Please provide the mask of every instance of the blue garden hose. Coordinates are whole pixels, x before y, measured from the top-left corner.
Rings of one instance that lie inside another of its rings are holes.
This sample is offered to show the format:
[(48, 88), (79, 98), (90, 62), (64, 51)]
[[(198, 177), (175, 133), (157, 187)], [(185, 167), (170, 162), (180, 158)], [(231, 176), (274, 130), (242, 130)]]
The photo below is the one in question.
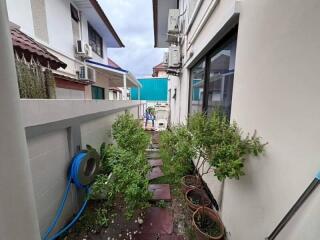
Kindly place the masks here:
[(52, 236), (49, 239), (49, 235), (55, 227), (63, 211), (68, 195), (70, 191), (71, 183), (74, 183), (77, 189), (81, 190), (85, 190), (88, 195), (89, 191), (89, 186), (92, 182), (94, 176), (98, 170), (98, 168), (94, 167), (89, 176), (86, 177), (89, 179), (83, 179), (83, 174), (84, 168), (86, 168), (88, 163), (88, 159), (94, 159), (96, 167), (97, 163), (99, 160), (98, 154), (93, 152), (93, 157), (92, 152), (82, 151), (75, 155), (72, 161), (71, 167), (70, 167), (68, 176), (67, 185), (61, 201), (60, 205), (52, 222), (48, 228), (46, 232), (42, 238), (44, 240), (54, 240), (58, 238), (62, 234), (75, 224), (80, 217), (82, 213), (85, 209), (87, 205), (88, 201), (88, 196), (82, 206), (70, 223), (69, 223)]

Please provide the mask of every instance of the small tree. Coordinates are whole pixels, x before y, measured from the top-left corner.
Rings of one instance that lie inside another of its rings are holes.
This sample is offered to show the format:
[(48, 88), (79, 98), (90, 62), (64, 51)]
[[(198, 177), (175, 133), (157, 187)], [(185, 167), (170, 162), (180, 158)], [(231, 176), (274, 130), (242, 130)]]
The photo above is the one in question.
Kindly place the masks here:
[[(235, 122), (230, 124), (227, 118), (220, 111), (215, 111), (208, 116), (202, 113), (197, 113), (188, 118), (188, 128), (193, 136), (197, 153), (197, 158), (195, 166), (196, 171), (202, 176), (208, 173), (212, 170), (214, 171), (214, 175), (221, 181), (227, 178), (234, 178), (239, 179), (240, 176), (244, 175), (243, 169), (244, 165), (244, 162), (249, 155), (254, 155), (256, 156), (262, 153), (266, 144), (262, 144), (259, 137), (256, 136), (256, 132), (252, 135), (248, 134), (244, 138), (241, 130)], [(208, 169), (204, 169), (206, 165)]]

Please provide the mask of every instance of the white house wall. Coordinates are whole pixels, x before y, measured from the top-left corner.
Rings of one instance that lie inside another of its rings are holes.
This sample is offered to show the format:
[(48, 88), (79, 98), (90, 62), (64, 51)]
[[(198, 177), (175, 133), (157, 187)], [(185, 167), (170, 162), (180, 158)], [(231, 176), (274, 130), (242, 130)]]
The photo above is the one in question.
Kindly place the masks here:
[(8, 12), (9, 20), (14, 23), (19, 25), (21, 28), (21, 30), (30, 36), (34, 36), (33, 20), (31, 8), (30, 0), (6, 0)]
[(46, 13), (47, 17), (49, 40), (49, 46), (54, 49), (68, 56), (74, 56), (74, 47), (72, 26), (70, 10), (70, 1), (62, 0), (46, 0)]
[[(246, 165), (246, 175), (239, 180), (229, 180), (225, 182), (223, 195), (217, 189), (222, 189), (211, 174), (204, 178), (217, 199), (222, 199), (222, 207), (221, 214), (228, 233), (228, 239), (236, 240), (263, 239), (268, 236), (312, 180), (320, 167), (319, 137), (320, 129), (317, 123), (320, 118), (319, 104), (320, 99), (319, 94), (320, 84), (318, 76), (320, 45), (320, 31), (318, 25), (320, 21), (320, 2), (316, 0), (303, 1), (249, 0), (241, 1), (225, 0), (219, 2), (198, 36), (192, 44), (183, 49), (184, 65), (181, 78), (181, 110), (180, 116), (181, 122), (188, 113), (187, 108), (189, 85), (189, 68), (197, 57), (207, 50), (209, 42), (216, 37), (220, 30), (233, 14), (240, 10), (234, 83), (231, 116), (232, 120), (236, 120), (242, 129), (252, 133), (255, 129), (268, 143), (265, 156), (247, 160)], [(279, 240), (319, 239), (320, 230), (318, 224), (320, 190), (316, 190), (278, 237)], [(194, 24), (185, 40), (187, 46), (211, 0), (204, 0)], [(191, 51), (194, 57), (189, 58)]]
[[(316, 0), (303, 1), (247, 0), (241, 2), (241, 6), (232, 107), (232, 116), (244, 130), (252, 132), (257, 129), (259, 134), (269, 143), (266, 149), (266, 155), (257, 159), (250, 159), (246, 164), (247, 175), (239, 181), (226, 181), (222, 215), (225, 223), (234, 239), (262, 239), (269, 234), (306, 188), (320, 168), (319, 136), (320, 132), (319, 122), (320, 118), (319, 104), (320, 98), (319, 94), (320, 84), (318, 74), (320, 46), (320, 32), (318, 25), (320, 18), (320, 2)], [(319, 202), (320, 192), (316, 191), (295, 216), (277, 239), (289, 240), (307, 239), (314, 240), (319, 239), (320, 230), (318, 217), (320, 212)]]

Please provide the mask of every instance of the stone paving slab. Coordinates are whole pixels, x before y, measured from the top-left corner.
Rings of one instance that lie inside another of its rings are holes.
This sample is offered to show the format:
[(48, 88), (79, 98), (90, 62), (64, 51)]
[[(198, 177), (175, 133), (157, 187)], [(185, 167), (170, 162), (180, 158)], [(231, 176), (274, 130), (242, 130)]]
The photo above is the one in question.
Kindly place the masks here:
[(163, 161), (160, 159), (150, 159), (152, 160), (148, 160), (150, 166), (152, 167), (163, 166)]
[(151, 171), (147, 176), (147, 179), (150, 180), (151, 180), (164, 176), (164, 174), (161, 169), (160, 167), (153, 167)]
[(171, 200), (170, 185), (168, 184), (150, 184), (148, 188), (149, 188), (149, 191), (153, 193), (152, 200), (156, 200), (154, 201), (160, 200), (164, 200), (168, 201)]
[(173, 214), (171, 210), (165, 208), (151, 207), (152, 208), (148, 209), (144, 218), (144, 221), (141, 227), (141, 235), (149, 235), (155, 234), (153, 235), (160, 234), (169, 234), (169, 235), (173, 233)]

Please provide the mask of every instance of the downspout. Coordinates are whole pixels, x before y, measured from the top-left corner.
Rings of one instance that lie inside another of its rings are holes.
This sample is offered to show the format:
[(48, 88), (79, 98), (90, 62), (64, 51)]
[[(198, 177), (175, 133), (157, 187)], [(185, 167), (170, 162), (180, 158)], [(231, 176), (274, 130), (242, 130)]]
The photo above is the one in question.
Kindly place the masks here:
[(1, 239), (11, 240), (16, 239), (25, 239), (40, 240), (40, 235), (39, 224), (37, 216), (35, 202), (30, 164), (25, 133), (23, 125), (20, 104), (20, 100), (14, 58), (12, 47), (13, 47), (9, 30), (9, 23), (6, 2), (5, 0), (0, 0), (0, 72), (1, 72), (0, 79), (1, 84), (0, 93), (0, 150), (1, 154), (0, 163), (0, 191), (1, 189), (0, 200), (1, 205), (0, 214), (0, 233)]

